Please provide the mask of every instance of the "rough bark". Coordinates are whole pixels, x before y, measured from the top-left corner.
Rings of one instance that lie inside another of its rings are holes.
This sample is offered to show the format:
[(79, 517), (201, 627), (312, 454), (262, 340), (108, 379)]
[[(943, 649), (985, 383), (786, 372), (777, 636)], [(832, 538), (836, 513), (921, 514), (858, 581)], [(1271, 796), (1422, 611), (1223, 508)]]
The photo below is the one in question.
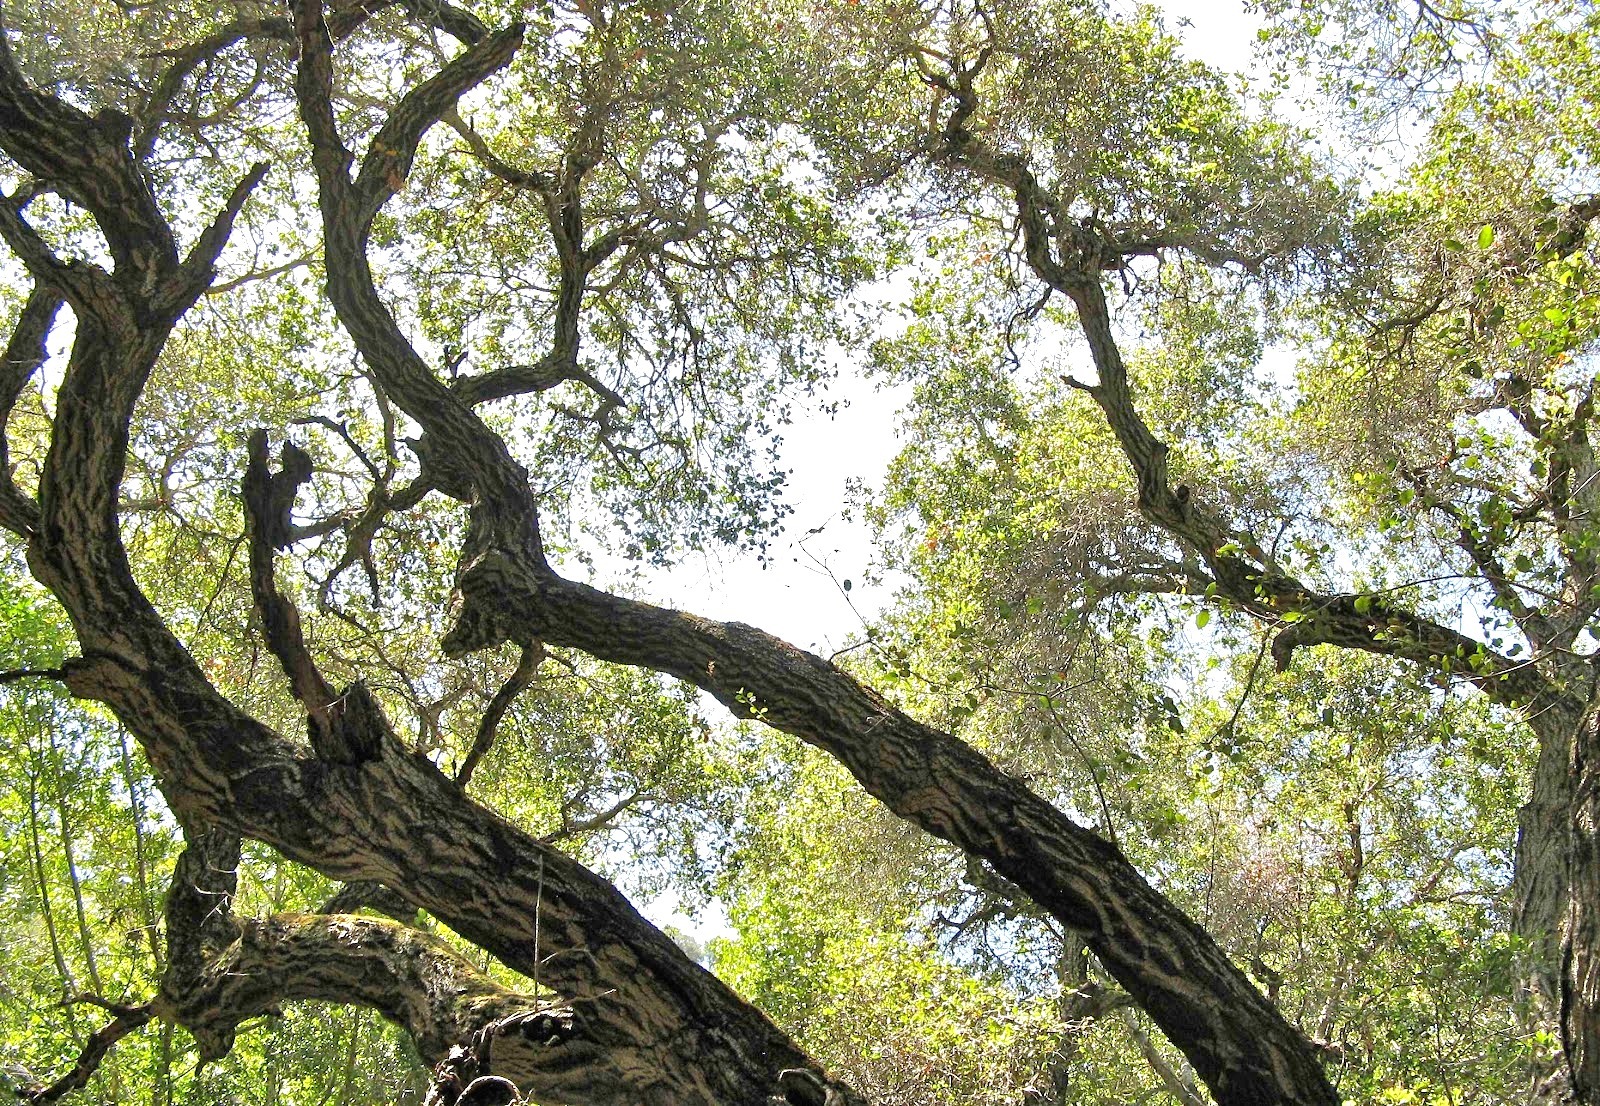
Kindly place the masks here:
[[(312, 758), (219, 695), (137, 586), (122, 545), (116, 513), (132, 410), (175, 320), (202, 289), (231, 218), (262, 171), (252, 172), (188, 262), (180, 261), (137, 165), (93, 118), (28, 88), (0, 43), (0, 147), (39, 176), (54, 179), (87, 206), (114, 244), (115, 271), (57, 261), (13, 206), (0, 219), (0, 232), (41, 281), (59, 290), (74, 307), (78, 330), (57, 397), (55, 432), (41, 479), (36, 522), (23, 529), (31, 569), (68, 610), (83, 654), (63, 667), (73, 693), (105, 702), (140, 740), (175, 812), (189, 824), (232, 828), (340, 879), (382, 881), (533, 979), (571, 999), (589, 1061), (582, 1080), (562, 1093), (572, 1103), (754, 1103), (779, 1093), (786, 1071), (817, 1067), (764, 1017), (691, 961), (603, 879), (468, 801), (431, 763), (375, 733), (359, 764)], [(855, 1096), (816, 1078), (843, 1102)], [(525, 483), (514, 510), (529, 511)], [(479, 438), (502, 455), (504, 445)]]
[(297, 88), (317, 167), (333, 304), (376, 378), (435, 442), (433, 457), (452, 456), (453, 484), (473, 502), (472, 527), (458, 580), (463, 605), (445, 647), (458, 653), (508, 640), (576, 646), (598, 658), (669, 672), (707, 690), (731, 707), (830, 751), (895, 812), (990, 862), (1088, 940), (1109, 970), (1188, 1056), (1221, 1102), (1333, 1101), (1334, 1095), (1311, 1048), (1197, 925), (1150, 888), (1114, 847), (1074, 823), (956, 739), (913, 722), (829, 664), (744, 625), (718, 625), (562, 581), (545, 564), (525, 475), (466, 402), (441, 384), (410, 346), (377, 294), (366, 265), (365, 242), (372, 217), (393, 183), (370, 166), (414, 145), (419, 129), (444, 110), (429, 89), (437, 83), (459, 89), (503, 64), (519, 33), (516, 29), (491, 37), (400, 103), (354, 179), (330, 109), (331, 49), (318, 4), (302, 2), (295, 8), (302, 49)]
[(408, 1032), (425, 1062), (440, 1069), (431, 1100), (438, 1106), (453, 1106), (463, 1089), (454, 1081), (469, 1055), (474, 1076), (504, 1078), (522, 1094), (548, 1101), (586, 1101), (592, 1099), (592, 1082), (605, 1061), (585, 1040), (572, 1007), (498, 985), (438, 939), (390, 921), (345, 915), (287, 914), (238, 919), (231, 912), (240, 840), (232, 833), (212, 831), (193, 837), (177, 863), (166, 907), (168, 962), (157, 997), (136, 1007), (99, 1002), (116, 1016), (91, 1035), (72, 1070), (49, 1084), (24, 1088), (20, 1097), (31, 1106), (43, 1106), (85, 1086), (114, 1043), (152, 1020), (182, 1026), (193, 1035), (202, 1061), (226, 1056), (242, 1022), (279, 1013), (287, 1001), (313, 1001), (359, 1005), (376, 1011)]
[[(989, 863), (1068, 927), (1080, 933), (1102, 963), (1187, 1057), (1220, 1103), (1337, 1102), (1309, 1042), (1287, 1022), (1200, 927), (1149, 885), (1113, 845), (1069, 818), (958, 739), (915, 721), (829, 663), (748, 625), (712, 621), (607, 594), (503, 559), (483, 556), (464, 573), (461, 584), (468, 614), (460, 625), (528, 634), (608, 660), (667, 672), (708, 691), (732, 711), (799, 737), (834, 755), (866, 789), (897, 814)], [(458, 649), (488, 642), (454, 636), (445, 645)]]
[[(1574, 1100), (1592, 1106), (1600, 1101), (1600, 712), (1592, 705), (1583, 718), (1571, 727), (1570, 810), (1567, 819), (1550, 818), (1551, 812), (1536, 810), (1545, 839), (1565, 830), (1570, 834), (1567, 871), (1568, 895), (1560, 933), (1559, 1009), (1562, 1044)], [(1530, 896), (1530, 901), (1544, 903), (1546, 895)]]
[[(1587, 430), (1592, 402), (1586, 397), (1564, 434), (1551, 432), (1523, 395), (1515, 415), (1537, 438), (1552, 441), (1550, 509), (1571, 575), (1551, 611), (1533, 610), (1511, 586), (1496, 553), (1465, 523), (1459, 543), (1532, 641), (1537, 662), (1518, 660), (1467, 634), (1418, 614), (1380, 594), (1322, 593), (1277, 565), (1254, 536), (1238, 532), (1168, 475), (1168, 449), (1139, 414), (1103, 287), (1105, 275), (1148, 250), (1148, 243), (1125, 243), (1090, 220), (1075, 220), (1033, 174), (1023, 156), (991, 148), (969, 127), (979, 107), (973, 83), (988, 61), (983, 52), (972, 65), (932, 81), (949, 96), (952, 107), (943, 128), (927, 139), (930, 160), (1004, 189), (1013, 201), (1023, 254), (1037, 279), (1072, 302), (1096, 370), (1095, 384), (1073, 382), (1098, 404), (1136, 478), (1139, 513), (1198, 557), (1209, 574), (1208, 593), (1276, 628), (1270, 652), (1281, 671), (1300, 647), (1328, 644), (1408, 661), (1444, 678), (1465, 680), (1496, 703), (1522, 711), (1539, 744), (1528, 802), (1520, 810), (1514, 886), (1514, 932), (1524, 940), (1523, 995), (1531, 1025), (1539, 1029), (1559, 1025), (1568, 1062), (1563, 1071), (1535, 1065), (1535, 1095), (1541, 1100), (1600, 1104), (1600, 924), (1594, 890), (1600, 887), (1600, 744), (1595, 746), (1591, 718), (1595, 678), (1590, 662), (1569, 652), (1574, 640), (1595, 615), (1596, 557), (1576, 520), (1594, 518), (1600, 481)], [(1597, 206), (1589, 200), (1571, 206), (1561, 241), (1545, 249), (1575, 250)], [(1211, 264), (1252, 265), (1256, 259), (1230, 256), (1223, 246), (1184, 246)]]
[[(34, 173), (56, 180), (93, 213), (113, 245), (114, 271), (56, 261), (13, 206), (0, 219), (0, 232), (40, 280), (64, 294), (79, 319), (76, 340), (57, 399), (56, 431), (41, 483), (37, 521), (23, 529), (33, 572), (67, 607), (84, 654), (63, 667), (73, 693), (106, 702), (140, 739), (174, 809), (188, 822), (247, 834), (337, 879), (380, 882), (560, 995), (573, 1009), (573, 1034), (561, 1047), (589, 1058), (560, 1096), (575, 1103), (758, 1103), (773, 1095), (804, 1106), (853, 1101), (767, 1020), (690, 961), (600, 877), (473, 804), (429, 762), (400, 748), (373, 702), (337, 741), (314, 719), (312, 757), (220, 696), (137, 587), (121, 543), (116, 510), (133, 407), (174, 322), (204, 286), (231, 219), (261, 171), (245, 179), (210, 235), (183, 262), (121, 133), (27, 86), (9, 63), (0, 72), (0, 146)], [(1192, 920), (1148, 885), (1114, 846), (1074, 822), (952, 736), (917, 723), (828, 663), (742, 624), (721, 624), (619, 598), (558, 578), (545, 563), (526, 474), (465, 400), (440, 382), (407, 341), (375, 290), (364, 251), (373, 215), (403, 182), (422, 133), (474, 84), (505, 64), (521, 39), (518, 27), (485, 36), (398, 103), (354, 175), (331, 111), (331, 41), (319, 4), (294, 5), (300, 61), (296, 86), (318, 176), (331, 301), (383, 391), (423, 427), (423, 467), (434, 486), (471, 504), (469, 533), (458, 579), (463, 605), (446, 646), (458, 652), (507, 640), (573, 645), (599, 658), (669, 672), (706, 689), (730, 707), (827, 749), (892, 810), (990, 863), (1086, 940), (1109, 971), (1180, 1048), (1223, 1106), (1337, 1102), (1311, 1047)], [(255, 925), (260, 947), (239, 936), (236, 955), (260, 958), (262, 973), (305, 979), (300, 953), (357, 933), (369, 948), (400, 938), (383, 923), (279, 920)], [(274, 649), (312, 716), (328, 705), (286, 611), (277, 611)], [(273, 608), (269, 553), (281, 537), (264, 449), (258, 451), (258, 603)]]

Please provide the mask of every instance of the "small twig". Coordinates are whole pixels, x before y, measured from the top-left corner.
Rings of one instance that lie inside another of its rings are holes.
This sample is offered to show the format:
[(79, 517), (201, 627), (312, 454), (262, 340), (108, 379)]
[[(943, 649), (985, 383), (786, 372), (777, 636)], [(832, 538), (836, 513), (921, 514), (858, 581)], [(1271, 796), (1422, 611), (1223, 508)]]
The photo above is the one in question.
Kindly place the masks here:
[(206, 291), (206, 296), (216, 296), (226, 294), (250, 282), (268, 279), (302, 268), (309, 267), (315, 258), (309, 255), (279, 265), (260, 270), (254, 270), (237, 277), (211, 285)]
[(1271, 635), (1262, 634), (1260, 645), (1249, 670), (1244, 687), (1227, 722), (1219, 727), (1210, 740), (1214, 741), (1225, 736), (1231, 739), (1235, 738), (1237, 725), (1250, 695), (1253, 691), (1262, 663), (1271, 643)]
[(1097, 761), (1090, 757), (1056, 710), (1050, 696), (1046, 695), (1041, 698), (1041, 703), (1057, 729), (1068, 742), (1088, 769), (1101, 810), (1106, 836), (1112, 844), (1121, 848), (1113, 823), (1111, 810), (1104, 791), (1101, 778), (1101, 769)]
[(81, 993), (64, 998), (59, 1004), (63, 1008), (69, 1006), (82, 1004), (95, 1006), (117, 1017), (130, 1017), (148, 1008), (148, 1004), (138, 1004), (132, 1005), (113, 1002), (93, 993)]
[(540, 665), (547, 655), (541, 644), (534, 642), (524, 646), (516, 669), (492, 699), (481, 720), (472, 746), (457, 772), (455, 780), (458, 787), (465, 789), (478, 765), (492, 746), (500, 724), (516, 697), (533, 683)]
[(383, 472), (378, 468), (352, 436), (346, 424), (325, 416), (311, 416), (294, 420), (292, 425), (319, 425), (331, 431), (340, 437), (357, 458), (381, 485), (385, 479)]
[(239, 549), (244, 542), (246, 535), (240, 534), (233, 542), (230, 547), (229, 552), (215, 586), (202, 609), (197, 625), (205, 625), (208, 621), (214, 605), (226, 584), (229, 572)]
[(35, 678), (61, 681), (65, 681), (66, 675), (64, 669), (59, 668), (45, 669), (36, 669), (22, 668), (4, 671), (0, 671), (0, 685), (18, 682), (25, 679)]

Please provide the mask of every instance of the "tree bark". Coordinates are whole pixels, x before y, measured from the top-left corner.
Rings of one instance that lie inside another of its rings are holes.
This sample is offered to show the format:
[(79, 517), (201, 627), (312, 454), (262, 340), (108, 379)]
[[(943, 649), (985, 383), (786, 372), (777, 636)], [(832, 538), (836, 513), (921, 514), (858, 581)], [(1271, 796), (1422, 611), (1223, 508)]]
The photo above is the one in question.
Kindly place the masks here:
[[(27, 88), (0, 44), (0, 149), (84, 203), (107, 234), (116, 270), (59, 262), (14, 209), (0, 205), (0, 232), (39, 279), (64, 294), (77, 316), (77, 334), (62, 383), (36, 511), (16, 514), (33, 572), (67, 607), (84, 655), (62, 666), (73, 694), (106, 702), (140, 740), (175, 812), (188, 824), (245, 833), (337, 879), (380, 881), (567, 1001), (574, 1027), (562, 1047), (588, 1059), (560, 1096), (573, 1103), (752, 1104), (773, 1097), (800, 1106), (858, 1102), (850, 1089), (829, 1082), (791, 1041), (640, 917), (610, 883), (472, 803), (426, 759), (401, 749), (371, 700), (348, 732), (314, 728), (313, 757), (238, 709), (214, 689), (135, 583), (121, 540), (116, 509), (134, 406), (175, 321), (205, 286), (232, 219), (264, 169), (247, 176), (190, 257), (183, 261), (119, 129)], [(1184, 1053), (1222, 1106), (1337, 1103), (1313, 1049), (1192, 919), (1154, 890), (1112, 845), (1070, 819), (954, 737), (913, 721), (829, 663), (742, 624), (719, 624), (606, 594), (556, 577), (544, 563), (533, 494), (506, 446), (410, 347), (374, 290), (364, 251), (373, 214), (403, 181), (421, 133), (466, 89), (506, 63), (521, 37), (517, 27), (486, 37), (398, 103), (353, 179), (330, 109), (331, 36), (314, 1), (295, 4), (301, 59), (296, 82), (321, 190), (330, 297), (376, 379), (424, 429), (424, 464), (440, 488), (472, 504), (459, 581), (464, 604), (446, 644), (456, 653), (507, 639), (573, 645), (599, 658), (668, 672), (704, 688), (731, 708), (825, 748), (895, 812), (990, 863), (1088, 942), (1104, 965)], [(396, 935), (382, 923), (279, 920), (242, 929), (235, 952), (290, 991), (343, 933), (369, 952)], [(297, 663), (296, 691), (322, 712), (318, 682)]]
[[(337, 764), (309, 756), (220, 696), (135, 583), (121, 540), (117, 509), (133, 408), (175, 321), (205, 286), (232, 217), (263, 169), (248, 176), (200, 247), (212, 252), (181, 261), (124, 142), (86, 114), (26, 87), (0, 40), (0, 148), (83, 199), (110, 239), (117, 270), (57, 260), (14, 209), (0, 204), (0, 232), (41, 280), (61, 289), (76, 314), (76, 336), (57, 396), (54, 432), (42, 475), (37, 510), (17, 519), (32, 572), (63, 602), (84, 655), (63, 666), (70, 691), (106, 703), (140, 741), (175, 813), (188, 825), (232, 828), (337, 878), (381, 880), (526, 975), (572, 1000), (582, 1046), (592, 1051), (586, 1088), (573, 1103), (758, 1103), (780, 1092), (785, 1071), (821, 1069), (782, 1033), (649, 925), (607, 881), (473, 804), (425, 758), (409, 754), (381, 732), (369, 735), (370, 760)], [(814, 1081), (847, 1104), (857, 1096), (817, 1075)]]
[[(1559, 1022), (1572, 1100), (1591, 1106), (1600, 1105), (1600, 710), (1593, 705), (1571, 729), (1569, 778), (1571, 787), (1569, 815), (1563, 822), (1547, 823), (1548, 811), (1537, 811), (1547, 848), (1559, 843), (1558, 831), (1566, 830), (1567, 894), (1560, 935)], [(1548, 895), (1539, 894), (1531, 904), (1543, 908)]]
[[(1309, 1041), (1288, 1023), (1198, 925), (1148, 884), (1114, 845), (1076, 823), (957, 739), (913, 720), (827, 662), (742, 623), (720, 623), (610, 595), (487, 553), (462, 573), (465, 612), (456, 630), (533, 636), (608, 660), (670, 673), (707, 691), (733, 711), (808, 741), (836, 757), (868, 791), (899, 815), (989, 863), (1066, 926), (1082, 934), (1103, 965), (1183, 1052), (1220, 1103), (1338, 1102)], [(489, 642), (455, 631), (445, 644), (457, 651)]]

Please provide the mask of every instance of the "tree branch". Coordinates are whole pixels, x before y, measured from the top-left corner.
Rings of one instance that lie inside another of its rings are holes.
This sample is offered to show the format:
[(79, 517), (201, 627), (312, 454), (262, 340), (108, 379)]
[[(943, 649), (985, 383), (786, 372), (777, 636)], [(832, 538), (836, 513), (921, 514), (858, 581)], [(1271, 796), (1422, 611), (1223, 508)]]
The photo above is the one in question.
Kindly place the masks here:
[[(464, 605), (481, 613), (462, 622), (583, 650), (598, 659), (664, 671), (707, 691), (740, 716), (754, 718), (816, 745), (839, 760), (865, 788), (895, 813), (991, 864), (1064, 925), (1081, 933), (1114, 978), (1151, 1014), (1224, 1104), (1271, 1101), (1336, 1103), (1313, 1049), (1194, 922), (1150, 887), (1115, 846), (1072, 820), (959, 740), (913, 720), (827, 662), (747, 625), (711, 621), (608, 594), (502, 558), (483, 556), (460, 579)], [(454, 633), (443, 642), (448, 651), (460, 651), (464, 636)]]
[(410, 172), (416, 149), (424, 133), (442, 118), (466, 92), (509, 63), (521, 45), (526, 25), (518, 21), (482, 39), (447, 64), (440, 72), (405, 95), (389, 115), (369, 146), (354, 185), (363, 205), (361, 217), (368, 224), (379, 208), (402, 187)]
[(211, 284), (217, 275), (215, 264), (232, 231), (234, 223), (249, 196), (265, 177), (270, 168), (268, 162), (258, 162), (235, 186), (221, 210), (201, 234), (180, 267), (177, 279), (170, 281), (165, 293), (152, 296), (154, 302), (177, 316), (187, 309)]
[[(525, 471), (511, 458), (503, 442), (437, 378), (407, 340), (375, 289), (364, 249), (375, 207), (347, 175), (351, 157), (337, 134), (331, 101), (332, 55), (320, 0), (295, 0), (295, 19), (302, 53), (294, 86), (312, 146), (323, 220), (330, 300), (383, 391), (425, 429), (419, 449), (440, 490), (475, 501), (468, 552), (501, 543), (543, 559)], [(447, 69), (408, 109), (402, 121), (381, 128), (380, 136), (391, 135), (392, 155), (375, 140), (368, 164), (408, 169), (419, 127), (448, 108), (443, 93), (461, 94), (474, 74), (479, 81), (508, 59), (521, 35), (513, 28), (494, 37), (495, 51), (472, 50), (473, 63)], [(392, 188), (387, 179), (369, 187)]]
[(294, 695), (315, 719), (338, 697), (317, 668), (306, 646), (297, 609), (277, 588), (273, 561), (276, 551), (288, 545), (292, 531), (292, 511), (298, 488), (312, 477), (312, 458), (291, 442), (283, 443), (278, 473), (269, 469), (267, 431), (257, 428), (248, 438), (248, 463), (242, 482), (242, 496), (245, 507), (252, 592), (269, 649), (287, 674)]
[(535, 642), (524, 646), (516, 668), (492, 699), (480, 721), (473, 743), (455, 776), (456, 785), (464, 790), (468, 785), (477, 766), (493, 745), (500, 724), (515, 699), (535, 681), (538, 669), (547, 655), (542, 646)]
[(932, 156), (942, 162), (1009, 189), (1015, 199), (1026, 258), (1038, 278), (1073, 301), (1098, 374), (1097, 384), (1077, 386), (1095, 399), (1136, 476), (1140, 514), (1199, 554), (1217, 585), (1217, 594), (1257, 617), (1283, 627), (1272, 644), (1274, 660), (1282, 671), (1297, 647), (1326, 643), (1407, 659), (1434, 671), (1467, 679), (1500, 704), (1525, 706), (1554, 692), (1532, 667), (1488, 648), (1487, 644), (1370, 595), (1319, 593), (1269, 561), (1254, 537), (1236, 534), (1220, 518), (1197, 503), (1186, 486), (1172, 487), (1168, 470), (1168, 446), (1157, 438), (1137, 411), (1100, 280), (1113, 245), (1102, 241), (1093, 227), (1062, 219), (1054, 196), (1040, 184), (1020, 157), (994, 151), (966, 130), (966, 121), (977, 107), (970, 85), (953, 84), (958, 103)]
[(28, 86), (4, 36), (0, 33), (0, 148), (35, 176), (93, 214), (107, 240), (117, 274), (127, 287), (148, 289), (159, 286), (157, 279), (177, 266), (177, 244), (129, 147), (131, 120), (109, 108), (93, 117), (52, 95), (37, 92)]
[(91, 1034), (70, 1071), (49, 1084), (24, 1087), (18, 1091), (19, 1100), (27, 1106), (48, 1106), (69, 1094), (85, 1087), (115, 1044), (148, 1023), (154, 1016), (152, 1004), (146, 1004), (124, 1008), (109, 1022)]
[(9, 342), (0, 358), (0, 525), (25, 538), (38, 520), (38, 504), (16, 487), (9, 458), (8, 431), (10, 417), (28, 381), (48, 357), (47, 340), (63, 300), (58, 290), (37, 282), (21, 311)]
[[(282, 914), (236, 921), (230, 913), (240, 848), (237, 836), (213, 831), (192, 837), (180, 858), (168, 897), (167, 922), (170, 960), (157, 1001), (139, 1009), (184, 1026), (195, 1037), (202, 1059), (217, 1060), (230, 1051), (242, 1022), (279, 1011), (286, 1002), (311, 1000), (370, 1007), (408, 1032), (426, 1063), (448, 1067), (458, 1056), (473, 1056), (477, 1074), (510, 1078), (521, 1091), (545, 1099), (582, 1102), (584, 1086), (605, 1064), (574, 1008), (498, 985), (441, 941), (393, 922), (344, 915)], [(454, 1097), (431, 1099), (447, 1106)]]

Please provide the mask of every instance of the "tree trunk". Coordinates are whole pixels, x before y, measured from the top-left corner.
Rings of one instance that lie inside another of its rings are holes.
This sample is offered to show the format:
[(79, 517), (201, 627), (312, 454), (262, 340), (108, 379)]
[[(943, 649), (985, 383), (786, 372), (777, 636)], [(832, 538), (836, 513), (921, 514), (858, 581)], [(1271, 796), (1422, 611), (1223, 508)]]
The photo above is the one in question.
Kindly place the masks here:
[[(1588, 1106), (1600, 1106), (1600, 711), (1593, 705), (1571, 729), (1570, 812), (1563, 828), (1566, 832), (1568, 884), (1560, 945), (1561, 950), (1558, 1001), (1561, 1036), (1572, 1100)], [(1541, 828), (1541, 835), (1547, 833), (1554, 845), (1556, 835)], [(1543, 894), (1533, 904), (1544, 908)]]
[[(1538, 742), (1538, 753), (1529, 797), (1518, 813), (1518, 833), (1515, 858), (1512, 931), (1521, 943), (1518, 966), (1518, 998), (1525, 1027), (1531, 1032), (1554, 1032), (1561, 1022), (1563, 953), (1572, 900), (1571, 864), (1575, 842), (1573, 773), (1574, 737), (1584, 720), (1579, 706), (1563, 698), (1529, 714), (1529, 724)], [(1536, 1059), (1531, 1076), (1535, 1098), (1545, 1102), (1562, 1102), (1571, 1086), (1567, 1065), (1559, 1055), (1549, 1054)]]

